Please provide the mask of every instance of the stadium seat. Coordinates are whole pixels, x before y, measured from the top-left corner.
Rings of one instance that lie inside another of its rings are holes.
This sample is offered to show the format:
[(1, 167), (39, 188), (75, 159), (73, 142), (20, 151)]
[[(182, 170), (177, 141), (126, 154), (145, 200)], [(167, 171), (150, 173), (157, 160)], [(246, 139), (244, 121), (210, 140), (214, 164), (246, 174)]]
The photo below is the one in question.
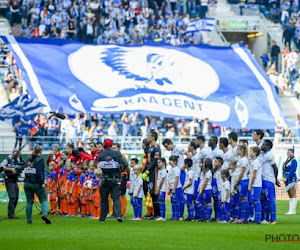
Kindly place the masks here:
[(196, 11), (195, 10), (191, 10), (190, 13), (190, 17), (195, 18), (196, 16)]
[(121, 119), (121, 115), (119, 114), (113, 114), (113, 119), (117, 121)]
[(266, 9), (267, 8), (263, 5), (260, 5), (259, 9), (261, 13), (264, 13)]
[(159, 130), (164, 136), (166, 132), (166, 129), (164, 128), (160, 128)]
[(265, 17), (268, 18), (270, 17), (270, 12), (269, 11), (265, 11), (264, 14)]

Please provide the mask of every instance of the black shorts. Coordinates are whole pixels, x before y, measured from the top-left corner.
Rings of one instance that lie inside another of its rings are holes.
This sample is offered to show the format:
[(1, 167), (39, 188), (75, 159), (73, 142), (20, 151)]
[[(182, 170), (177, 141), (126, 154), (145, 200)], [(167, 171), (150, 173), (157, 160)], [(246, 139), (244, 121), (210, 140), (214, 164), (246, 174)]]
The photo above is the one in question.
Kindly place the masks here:
[(121, 196), (124, 195), (126, 195), (127, 183), (128, 180), (125, 178), (121, 178)]

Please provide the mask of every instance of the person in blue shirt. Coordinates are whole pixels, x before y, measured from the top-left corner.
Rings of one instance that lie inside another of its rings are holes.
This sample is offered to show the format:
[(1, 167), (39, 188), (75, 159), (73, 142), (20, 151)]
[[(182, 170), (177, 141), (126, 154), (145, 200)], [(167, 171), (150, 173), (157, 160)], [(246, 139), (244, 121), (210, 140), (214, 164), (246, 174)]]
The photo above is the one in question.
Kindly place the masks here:
[(285, 214), (289, 215), (293, 215), (296, 214), (297, 200), (296, 192), (297, 186), (297, 177), (296, 173), (297, 169), (297, 161), (294, 156), (294, 149), (289, 149), (287, 153), (287, 160), (284, 162), (283, 167), (283, 180), (285, 184), (285, 191), (287, 191), (289, 196), (289, 211)]
[(21, 148), (22, 144), (23, 136), (26, 135), (26, 131), (24, 125), (23, 127), (22, 121), (20, 121), (15, 125), (14, 130), (15, 134), (16, 132), (16, 139), (14, 148), (17, 148), (18, 141), (19, 143), (19, 148)]
[(266, 50), (265, 50), (262, 55), (261, 57), (262, 61), (262, 63), (264, 70), (266, 70), (268, 65), (269, 59), (269, 57)]

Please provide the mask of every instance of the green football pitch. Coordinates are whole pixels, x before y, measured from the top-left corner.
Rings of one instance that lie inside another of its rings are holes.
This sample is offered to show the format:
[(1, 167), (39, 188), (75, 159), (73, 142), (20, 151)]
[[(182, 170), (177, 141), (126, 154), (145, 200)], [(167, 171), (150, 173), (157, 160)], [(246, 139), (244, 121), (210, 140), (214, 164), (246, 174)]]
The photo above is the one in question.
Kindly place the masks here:
[[(288, 242), (273, 242), (269, 240), (266, 241), (266, 237), (275, 237), (280, 236), (280, 240), (288, 239), (289, 235), (300, 236), (300, 209), (298, 205), (298, 215), (284, 215), (288, 208), (288, 201), (277, 201), (278, 220), (279, 224), (275, 225), (252, 225), (220, 224), (215, 222), (207, 223), (177, 221), (179, 222), (147, 221), (132, 221), (127, 218), (132, 217), (133, 213), (132, 208), (128, 202), (128, 207), (127, 216), (124, 223), (119, 223), (114, 219), (108, 218), (105, 223), (100, 223), (96, 220), (92, 220), (87, 218), (67, 218), (55, 216), (50, 216), (52, 223), (51, 225), (44, 224), (39, 215), (34, 215), (32, 225), (27, 225), (24, 209), (17, 214), (21, 218), (18, 220), (4, 220), (0, 222), (0, 249), (105, 249), (117, 249), (121, 248), (136, 249), (188, 249), (192, 248), (197, 249), (272, 249), (300, 249), (300, 241)], [(0, 203), (0, 215), (3, 219), (7, 212), (7, 203)], [(167, 200), (167, 218), (170, 218), (170, 204)], [(24, 207), (25, 203), (19, 203), (17, 210)], [(35, 209), (34, 214), (39, 212)]]

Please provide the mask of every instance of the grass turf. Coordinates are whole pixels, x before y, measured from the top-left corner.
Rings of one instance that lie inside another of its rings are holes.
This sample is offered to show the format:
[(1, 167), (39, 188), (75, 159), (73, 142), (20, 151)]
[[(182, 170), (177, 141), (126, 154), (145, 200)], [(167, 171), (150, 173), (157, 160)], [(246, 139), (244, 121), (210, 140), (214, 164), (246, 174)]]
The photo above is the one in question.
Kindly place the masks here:
[[(107, 219), (105, 223), (100, 223), (96, 220), (92, 220), (87, 218), (67, 218), (55, 216), (50, 216), (52, 223), (51, 225), (46, 225), (37, 214), (33, 216), (33, 225), (26, 225), (25, 209), (18, 213), (20, 220), (4, 220), (0, 222), (0, 249), (111, 249), (120, 248), (143, 249), (153, 248), (164, 249), (188, 249), (192, 248), (203, 249), (242, 249), (243, 246), (249, 249), (300, 249), (300, 241), (296, 242), (265, 242), (265, 238), (266, 234), (275, 235), (286, 234), (297, 234), (300, 236), (300, 205), (298, 208), (298, 215), (284, 215), (288, 208), (288, 201), (277, 201), (278, 221), (279, 225), (244, 225), (211, 223), (185, 222), (133, 221), (126, 219), (124, 223), (119, 223), (114, 219)], [(0, 203), (0, 214), (3, 218), (7, 212), (7, 203)], [(132, 217), (133, 213), (132, 208), (128, 202), (127, 218)], [(170, 207), (170, 202), (167, 200), (167, 218), (171, 216)], [(17, 210), (25, 206), (25, 203), (19, 203)], [(35, 208), (33, 215), (38, 212)]]

